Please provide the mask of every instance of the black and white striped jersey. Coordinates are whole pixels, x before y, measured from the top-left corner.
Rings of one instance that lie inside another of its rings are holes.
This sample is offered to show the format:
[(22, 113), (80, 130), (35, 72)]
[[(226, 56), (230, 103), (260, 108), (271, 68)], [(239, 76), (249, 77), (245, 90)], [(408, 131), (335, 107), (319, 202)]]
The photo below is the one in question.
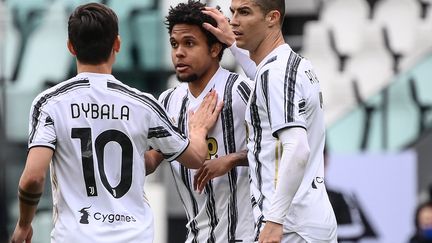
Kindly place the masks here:
[[(253, 218), (251, 210), (248, 167), (236, 167), (225, 175), (215, 178), (208, 183), (202, 194), (195, 192), (193, 186), (193, 180), (196, 170), (188, 169), (175, 161), (170, 163), (176, 186), (185, 209), (188, 219), (187, 227), (188, 233), (186, 242), (205, 243), (252, 242), (253, 232)], [(174, 123), (178, 125), (179, 129), (187, 133), (188, 111), (198, 108), (206, 94), (213, 88), (217, 91), (219, 98), (223, 98), (224, 107), (214, 128), (210, 130), (207, 138), (209, 151), (208, 159), (213, 159), (227, 154), (246, 149), (246, 130), (244, 122), (244, 115), (251, 88), (251, 81), (244, 77), (221, 68), (220, 67), (200, 95), (196, 97), (190, 94), (187, 83), (181, 83), (176, 87), (166, 91), (161, 95), (159, 101), (163, 104)]]
[(324, 232), (330, 236), (335, 233), (336, 225), (333, 211), (328, 199), (324, 184), (323, 151), (325, 136), (325, 129), (322, 106), (322, 99), (318, 80), (309, 61), (292, 51), (288, 44), (284, 44), (274, 50), (258, 65), (255, 80), (255, 86), (248, 104), (245, 117), (248, 127), (248, 155), (251, 177), (252, 204), (256, 225), (255, 237), (257, 237), (266, 219), (266, 214), (270, 209), (277, 182), (279, 165), (282, 153), (282, 146), (277, 137), (277, 131), (292, 127), (300, 127), (306, 129), (311, 153), (307, 165), (305, 175), (289, 209), (284, 225), (284, 232), (296, 232), (303, 236), (308, 234), (311, 238), (304, 238), (312, 241), (325, 238), (313, 238), (314, 234), (319, 231)]
[(161, 151), (168, 160), (173, 160), (187, 148), (189, 141), (169, 120), (165, 110), (154, 97), (122, 84), (111, 75), (90, 73), (80, 73), (75, 77), (59, 84), (41, 93), (33, 102), (30, 117), (29, 149), (36, 146), (45, 146), (55, 150), (51, 166), (51, 176), (53, 192), (54, 216), (52, 242), (138, 242), (153, 242), (153, 217), (144, 193), (145, 169), (144, 153), (150, 146)]

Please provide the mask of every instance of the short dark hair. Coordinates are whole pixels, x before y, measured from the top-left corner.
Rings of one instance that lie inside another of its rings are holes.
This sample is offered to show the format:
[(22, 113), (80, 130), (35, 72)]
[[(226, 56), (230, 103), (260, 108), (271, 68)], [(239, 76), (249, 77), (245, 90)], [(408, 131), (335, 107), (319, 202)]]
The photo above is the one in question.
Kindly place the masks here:
[(273, 10), (275, 10), (279, 11), (281, 15), (280, 24), (282, 26), (284, 20), (285, 12), (285, 0), (253, 0), (260, 8), (264, 14), (266, 14)]
[(96, 65), (107, 61), (111, 54), (114, 42), (118, 35), (118, 18), (114, 11), (105, 5), (97, 3), (89, 3), (77, 7), (70, 16), (68, 22), (68, 38), (76, 53), (77, 60), (83, 63)]
[(170, 35), (174, 26), (178, 24), (187, 24), (194, 25), (198, 26), (205, 35), (207, 37), (207, 41), (209, 48), (214, 44), (219, 43), (223, 46), (218, 56), (219, 60), (221, 60), (224, 50), (227, 46), (223, 43), (218, 40), (212, 33), (203, 28), (203, 23), (208, 23), (213, 26), (217, 27), (217, 23), (215, 19), (201, 12), (206, 5), (198, 1), (190, 0), (186, 3), (180, 3), (174, 7), (170, 7), (168, 15), (166, 18), (165, 24), (167, 28)]

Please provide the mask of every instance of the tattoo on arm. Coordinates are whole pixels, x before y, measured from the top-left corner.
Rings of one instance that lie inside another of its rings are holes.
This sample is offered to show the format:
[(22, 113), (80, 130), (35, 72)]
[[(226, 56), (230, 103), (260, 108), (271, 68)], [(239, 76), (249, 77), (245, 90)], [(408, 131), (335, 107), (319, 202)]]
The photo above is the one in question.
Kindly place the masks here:
[(20, 201), (21, 202), (25, 204), (33, 206), (37, 205), (42, 195), (42, 193), (32, 193), (28, 192), (21, 188), (19, 188), (18, 191), (18, 197)]

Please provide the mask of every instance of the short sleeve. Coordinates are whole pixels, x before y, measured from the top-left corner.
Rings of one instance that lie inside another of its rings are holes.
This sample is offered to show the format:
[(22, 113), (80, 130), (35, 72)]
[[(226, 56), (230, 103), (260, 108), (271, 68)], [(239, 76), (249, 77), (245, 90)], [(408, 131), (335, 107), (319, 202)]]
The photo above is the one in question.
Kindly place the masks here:
[(284, 70), (276, 68), (275, 70), (268, 70), (263, 73), (261, 79), (263, 81), (267, 79), (268, 87), (268, 107), (269, 117), (273, 136), (277, 138), (277, 132), (283, 128), (296, 127), (301, 127), (306, 129), (305, 110), (305, 97), (302, 84), (302, 79), (304, 78), (298, 70), (299, 70), (298, 66), (294, 65)]
[(50, 116), (46, 105), (42, 106), (39, 102), (33, 102), (33, 104), (30, 112), (29, 121), (29, 136), (28, 147), (29, 149), (33, 147), (41, 146), (48, 147), (55, 150), (57, 141), (57, 137), (55, 129), (55, 121), (54, 117)]
[(173, 125), (170, 120), (165, 109), (154, 99), (154, 104), (155, 108), (151, 115), (151, 118), (149, 124), (149, 128), (147, 137), (149, 145), (154, 149), (161, 152), (166, 160), (170, 161), (174, 160), (186, 149), (189, 144), (188, 138), (179, 131), (178, 128)]

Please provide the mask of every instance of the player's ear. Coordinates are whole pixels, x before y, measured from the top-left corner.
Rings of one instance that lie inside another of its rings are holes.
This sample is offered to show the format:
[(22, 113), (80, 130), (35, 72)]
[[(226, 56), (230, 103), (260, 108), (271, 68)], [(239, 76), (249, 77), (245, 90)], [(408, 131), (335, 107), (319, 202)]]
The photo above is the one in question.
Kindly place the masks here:
[(272, 27), (276, 25), (279, 25), (281, 17), (282, 17), (280, 12), (276, 10), (271, 10), (266, 16), (266, 20), (268, 23), (269, 27)]
[(216, 58), (220, 55), (219, 54), (222, 50), (222, 44), (220, 43), (214, 43), (211, 47), (210, 51), (211, 57)]
[(118, 53), (120, 51), (121, 43), (121, 39), (119, 35), (118, 34), (115, 40), (114, 39), (113, 48), (114, 52)]
[(70, 41), (69, 39), (67, 42), (67, 46), (70, 53), (74, 56), (76, 56), (76, 52), (71, 42)]

